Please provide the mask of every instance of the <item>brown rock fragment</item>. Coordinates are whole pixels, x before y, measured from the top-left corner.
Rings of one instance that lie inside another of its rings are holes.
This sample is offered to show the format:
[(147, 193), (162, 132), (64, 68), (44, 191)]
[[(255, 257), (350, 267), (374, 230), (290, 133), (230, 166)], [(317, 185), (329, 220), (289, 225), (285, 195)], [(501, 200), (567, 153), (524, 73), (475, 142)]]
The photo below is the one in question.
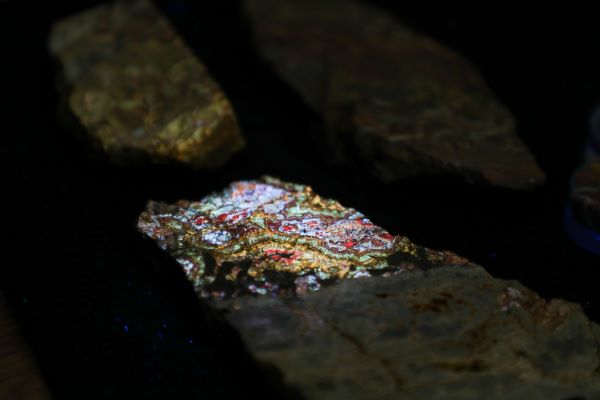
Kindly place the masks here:
[(543, 182), (545, 176), (515, 132), (515, 123), (509, 111), (498, 101), (474, 68), (459, 55), (424, 36), (415, 33), (383, 13), (356, 1), (334, 0), (249, 0), (246, 6), (255, 28), (258, 47), (277, 72), (302, 95), (307, 104), (325, 117), (328, 133), (328, 146), (337, 159), (346, 159), (356, 154), (366, 161), (373, 173), (387, 181), (406, 177), (454, 173), (471, 182), (483, 182), (511, 188), (530, 188)]
[(32, 353), (15, 321), (10, 314), (9, 309), (3, 298), (2, 292), (0, 294), (0, 399), (7, 399), (30, 400), (48, 400), (52, 398), (46, 383), (41, 374)]
[(559, 300), (546, 301), (518, 283), (493, 278), (480, 267), (448, 266), (426, 270), (407, 271), (392, 276), (343, 281), (336, 285), (298, 297), (272, 297), (238, 298), (213, 304), (227, 310), (227, 318), (238, 331), (253, 355), (261, 362), (272, 364), (282, 372), (284, 383), (297, 390), (307, 399), (424, 399), (560, 400), (573, 398), (600, 399), (599, 327), (587, 319), (579, 306)]
[(113, 162), (128, 164), (141, 161), (182, 163), (197, 167), (215, 167), (223, 164), (244, 145), (231, 104), (205, 68), (186, 46), (167, 21), (148, 0), (118, 2), (98, 7), (58, 22), (52, 28), (49, 47), (53, 56), (57, 58), (62, 68), (63, 93), (70, 111), (95, 144), (103, 150)]

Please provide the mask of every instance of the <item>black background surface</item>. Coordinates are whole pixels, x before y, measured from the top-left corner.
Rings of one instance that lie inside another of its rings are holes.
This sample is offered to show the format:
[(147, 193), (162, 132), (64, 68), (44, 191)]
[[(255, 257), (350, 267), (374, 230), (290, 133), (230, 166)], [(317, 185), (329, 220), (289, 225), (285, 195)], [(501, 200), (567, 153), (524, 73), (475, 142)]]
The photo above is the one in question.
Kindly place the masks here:
[(549, 177), (545, 186), (531, 193), (469, 185), (449, 179), (404, 181), (386, 186), (370, 178), (358, 165), (344, 168), (330, 166), (315, 144), (322, 121), (305, 107), (298, 96), (269, 69), (252, 48), (250, 28), (237, 1), (215, 0), (211, 1), (164, 1), (161, 5), (185, 39), (205, 63), (232, 101), (249, 145), (224, 168), (215, 172), (199, 172), (177, 167), (118, 168), (86, 158), (79, 145), (57, 121), (57, 95), (54, 88), (54, 68), (45, 48), (50, 22), (87, 7), (96, 2), (56, 3), (0, 2), (0, 107), (1, 157), (6, 180), (2, 220), (4, 235), (0, 284), (37, 357), (46, 378), (56, 398), (217, 398), (238, 398), (256, 394), (275, 397), (244, 354), (239, 340), (226, 327), (212, 323), (179, 269), (150, 255), (135, 230), (135, 220), (148, 200), (198, 199), (236, 179), (256, 178), (264, 173), (313, 186), (316, 192), (362, 211), (383, 228), (431, 248), (452, 250), (481, 264), (496, 277), (519, 280), (545, 297), (558, 297), (580, 303), (590, 318), (600, 322), (600, 299), (596, 279), (600, 258), (582, 250), (568, 238), (562, 225), (571, 172), (580, 164), (590, 110), (600, 99), (600, 36), (596, 9), (590, 6), (566, 6), (559, 2), (543, 2), (517, 7), (501, 2), (449, 7), (426, 2), (415, 8), (392, 1), (376, 1), (414, 27), (467, 56), (480, 70), (494, 91), (516, 116), (519, 132)]

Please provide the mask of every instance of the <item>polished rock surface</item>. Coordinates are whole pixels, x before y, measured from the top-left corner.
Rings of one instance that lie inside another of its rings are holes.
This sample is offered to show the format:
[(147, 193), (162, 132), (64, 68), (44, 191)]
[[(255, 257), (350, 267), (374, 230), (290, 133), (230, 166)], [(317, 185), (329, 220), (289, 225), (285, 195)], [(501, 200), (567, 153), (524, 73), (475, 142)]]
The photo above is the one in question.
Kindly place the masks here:
[(251, 0), (244, 3), (256, 32), (256, 42), (259, 49), (276, 72), (299, 93), (308, 105), (324, 117), (327, 128), (326, 153), (338, 162), (360, 157), (376, 176), (386, 181), (409, 177), (448, 174), (457, 174), (470, 182), (483, 182), (505, 187), (523, 189), (540, 185), (545, 179), (534, 158), (516, 134), (515, 122), (510, 112), (493, 94), (475, 68), (458, 54), (431, 39), (416, 33), (384, 13), (357, 1), (333, 0)]
[(219, 167), (244, 145), (231, 104), (205, 67), (184, 43), (167, 20), (149, 1), (136, 0), (106, 4), (59, 21), (52, 26), (49, 43), (50, 52), (58, 61), (61, 67), (60, 88), (71, 124), (114, 162), (122, 164), (134, 164), (145, 162), (186, 164), (195, 167)]

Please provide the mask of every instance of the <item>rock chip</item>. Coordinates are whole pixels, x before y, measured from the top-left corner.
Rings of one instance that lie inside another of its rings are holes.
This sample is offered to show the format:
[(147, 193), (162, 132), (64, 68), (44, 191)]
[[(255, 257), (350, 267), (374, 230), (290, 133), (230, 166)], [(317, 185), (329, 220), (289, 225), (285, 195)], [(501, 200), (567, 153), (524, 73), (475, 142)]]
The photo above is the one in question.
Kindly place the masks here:
[(457, 54), (429, 38), (418, 34), (376, 9), (352, 0), (249, 0), (245, 4), (256, 31), (257, 46), (276, 71), (299, 92), (308, 105), (325, 118), (328, 136), (328, 152), (341, 162), (357, 156), (367, 163), (374, 174), (386, 181), (423, 175), (458, 174), (469, 182), (484, 182), (505, 187), (522, 189), (539, 185), (545, 180), (544, 175), (527, 149), (515, 132), (515, 122), (509, 111), (495, 97), (473, 66)]
[(168, 21), (149, 1), (135, 0), (103, 5), (57, 22), (52, 28), (49, 43), (50, 52), (58, 60), (61, 67), (62, 94), (71, 115), (93, 143), (107, 154), (110, 160), (122, 164), (138, 163), (142, 161), (185, 164), (195, 167), (217, 167), (224, 163), (244, 145), (231, 104), (205, 68), (176, 33)]

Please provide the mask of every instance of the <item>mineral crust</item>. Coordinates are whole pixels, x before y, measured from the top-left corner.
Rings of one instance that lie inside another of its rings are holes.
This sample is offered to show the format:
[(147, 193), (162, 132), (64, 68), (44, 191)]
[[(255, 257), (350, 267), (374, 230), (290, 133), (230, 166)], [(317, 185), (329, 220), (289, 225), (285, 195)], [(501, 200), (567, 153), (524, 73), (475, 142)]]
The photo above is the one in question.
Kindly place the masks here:
[(573, 180), (572, 199), (574, 210), (579, 219), (596, 232), (600, 233), (600, 161), (596, 161), (588, 164), (579, 170), (575, 175)]
[(419, 266), (426, 268), (453, 260), (459, 264), (467, 261), (449, 252), (437, 252), (418, 247), (404, 237), (392, 235), (374, 224), (357, 210), (344, 207), (334, 200), (321, 198), (307, 186), (285, 182), (267, 177), (257, 181), (236, 181), (222, 192), (210, 195), (197, 202), (180, 201), (172, 205), (150, 201), (138, 221), (138, 229), (157, 243), (177, 260), (202, 296), (227, 297), (250, 293), (266, 294), (301, 293), (312, 291), (341, 279), (393, 273)]
[(257, 46), (276, 71), (299, 92), (308, 105), (325, 118), (329, 140), (326, 146), (335, 159), (347, 161), (357, 156), (366, 162), (374, 174), (386, 181), (421, 175), (458, 174), (470, 182), (483, 182), (511, 188), (529, 188), (543, 182), (544, 175), (527, 149), (515, 132), (515, 123), (509, 111), (498, 101), (474, 68), (459, 55), (424, 36), (417, 34), (378, 10), (352, 0), (249, 0), (245, 4), (256, 31)]
[(221, 165), (244, 145), (231, 104), (200, 61), (191, 52), (167, 21), (148, 0), (118, 2), (98, 7), (58, 22), (52, 28), (49, 42), (50, 52), (60, 62), (61, 70), (62, 92), (69, 114), (94, 145), (101, 148), (112, 161), (126, 164), (144, 161), (164, 163), (182, 163), (197, 167), (215, 167)]

